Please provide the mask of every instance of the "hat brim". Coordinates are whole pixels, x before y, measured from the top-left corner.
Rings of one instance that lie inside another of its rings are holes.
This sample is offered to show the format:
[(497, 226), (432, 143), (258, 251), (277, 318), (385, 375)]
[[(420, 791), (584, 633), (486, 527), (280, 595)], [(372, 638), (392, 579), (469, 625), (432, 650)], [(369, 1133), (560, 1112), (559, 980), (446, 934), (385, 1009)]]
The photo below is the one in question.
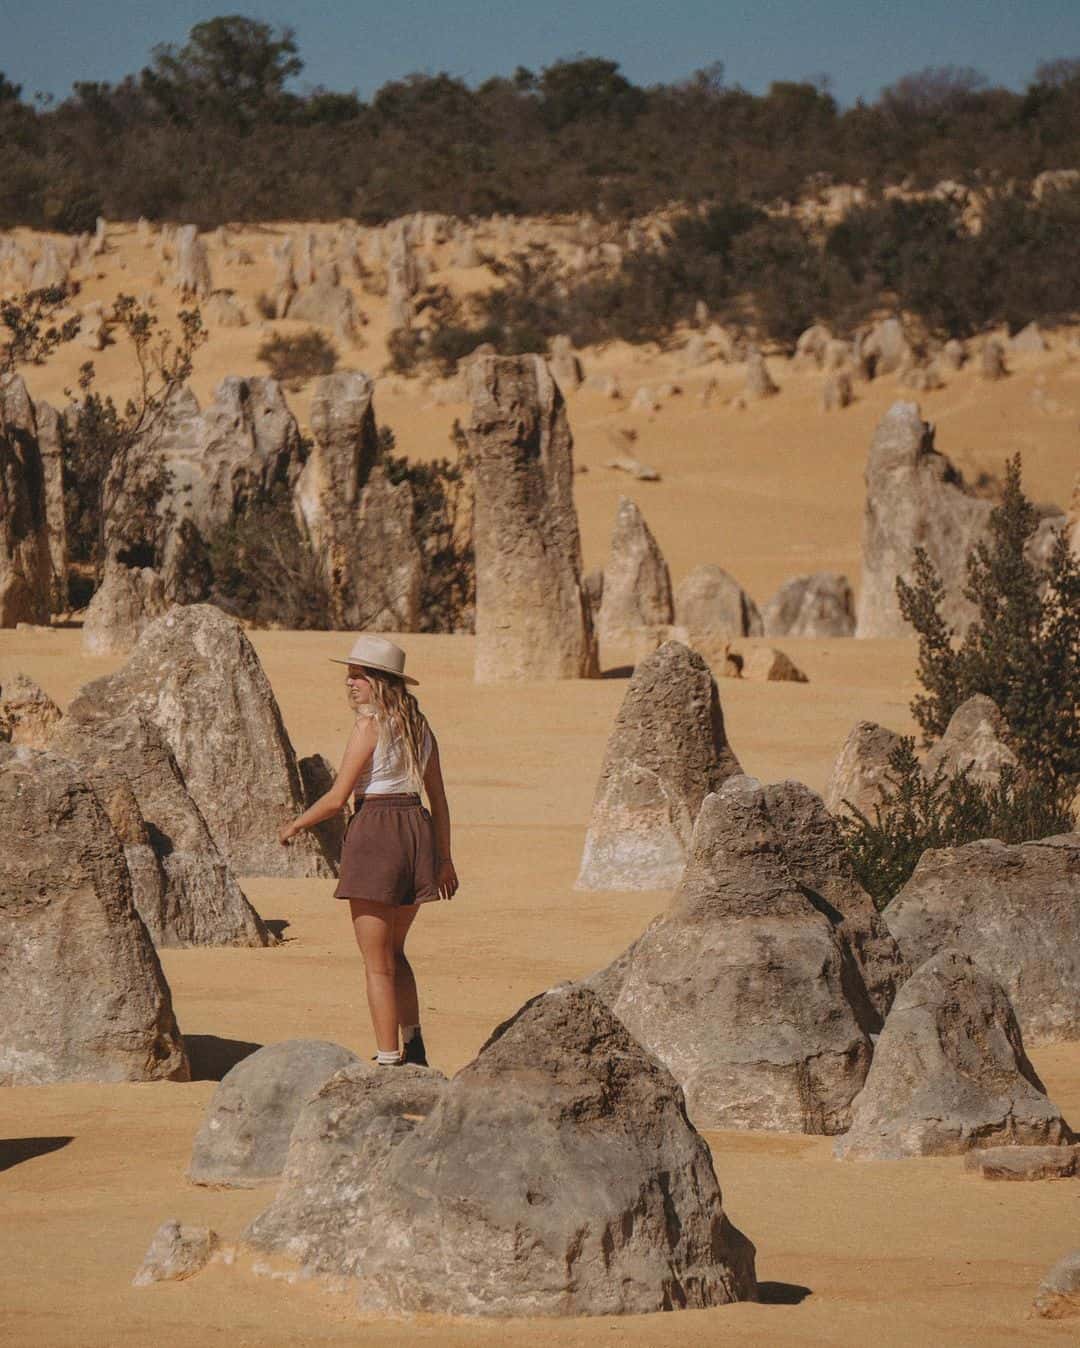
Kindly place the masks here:
[(409, 685), (418, 686), (419, 680), (384, 665), (369, 661), (360, 661), (353, 659), (344, 659), (336, 657), (328, 657), (332, 662), (347, 665), (356, 665), (362, 668), (376, 669), (392, 675)]

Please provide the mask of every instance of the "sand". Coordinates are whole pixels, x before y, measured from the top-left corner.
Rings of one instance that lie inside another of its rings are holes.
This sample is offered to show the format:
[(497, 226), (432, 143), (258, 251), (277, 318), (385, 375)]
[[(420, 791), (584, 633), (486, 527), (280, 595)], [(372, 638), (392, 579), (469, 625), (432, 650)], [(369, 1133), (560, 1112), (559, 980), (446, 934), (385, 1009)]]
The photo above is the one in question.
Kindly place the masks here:
[[(370, 1321), (320, 1283), (289, 1284), (270, 1260), (213, 1266), (188, 1283), (133, 1289), (131, 1279), (159, 1222), (169, 1217), (210, 1225), (229, 1244), (273, 1191), (203, 1191), (183, 1178), (193, 1137), (214, 1082), (12, 1088), (0, 1095), (0, 1344), (41, 1345), (382, 1344), (1004, 1344), (1075, 1343), (1076, 1324), (1031, 1321), (1027, 1309), (1043, 1271), (1078, 1240), (1076, 1183), (992, 1184), (964, 1172), (961, 1159), (839, 1164), (828, 1139), (779, 1134), (708, 1134), (729, 1215), (756, 1242), (765, 1303), (674, 1315), (569, 1321)], [(597, 968), (619, 952), (668, 901), (667, 892), (581, 895), (572, 890), (605, 739), (627, 684), (621, 679), (491, 688), (472, 684), (472, 637), (400, 636), (442, 748), (462, 890), (453, 903), (425, 908), (411, 938), (432, 1062), (449, 1073), (469, 1061), (492, 1028), (538, 990)], [(639, 416), (587, 389), (567, 399), (582, 472), (576, 482), (586, 565), (602, 563), (620, 492), (639, 501), (677, 579), (706, 560), (726, 566), (761, 603), (792, 573), (831, 568), (858, 580), (863, 461), (876, 418), (903, 391), (892, 378), (862, 388), (854, 408), (828, 417), (817, 410), (821, 379), (770, 361), (782, 395), (741, 412), (698, 399), (709, 377), (735, 393), (738, 369), (680, 372), (674, 354), (615, 346), (585, 355), (587, 368), (615, 370), (627, 392), (674, 377), (685, 389), (654, 416)], [(358, 952), (331, 882), (249, 879), (243, 887), (264, 917), (288, 924), (277, 949), (163, 951), (178, 1020), (199, 1067), (243, 1044), (316, 1036), (371, 1052)], [(865, 717), (910, 732), (915, 652), (912, 641), (779, 641), (810, 678), (809, 684), (720, 683), (730, 741), (747, 771), (769, 781), (793, 775), (819, 790), (852, 722)], [(939, 427), (939, 444), (968, 471), (1000, 471), (1004, 455), (1022, 448), (1030, 493), (1065, 504), (1075, 471), (1080, 372), (1059, 340), (1046, 356), (1016, 360), (1012, 378), (988, 387), (965, 371), (919, 402)], [(328, 633), (253, 632), (297, 751), (339, 757), (349, 725), (336, 655), (348, 639)], [(121, 663), (82, 655), (77, 625), (49, 631), (0, 631), (0, 682), (22, 669), (63, 705), (81, 684)], [(399, 450), (422, 458), (446, 453), (451, 422), (468, 411), (386, 378), (376, 392), (379, 420), (396, 430)], [(194, 385), (203, 399), (225, 373), (257, 373), (255, 328), (216, 332), (199, 356)], [(124, 228), (84, 299), (155, 285), (153, 256)], [(1031, 1045), (1031, 1056), (1066, 1117), (1080, 1120), (1080, 1044)], [(605, 468), (613, 426), (638, 429), (637, 455), (662, 469), (662, 482), (643, 485)], [(27, 376), (33, 396), (59, 399), (86, 353), (69, 350)], [(269, 283), (265, 232), (240, 234), (258, 262), (227, 277), (246, 302)], [(383, 358), (378, 301), (360, 296), (371, 317), (365, 348), (347, 362), (375, 370)], [(124, 369), (116, 347), (94, 358), (118, 392)], [(304, 420), (304, 395), (289, 399)]]

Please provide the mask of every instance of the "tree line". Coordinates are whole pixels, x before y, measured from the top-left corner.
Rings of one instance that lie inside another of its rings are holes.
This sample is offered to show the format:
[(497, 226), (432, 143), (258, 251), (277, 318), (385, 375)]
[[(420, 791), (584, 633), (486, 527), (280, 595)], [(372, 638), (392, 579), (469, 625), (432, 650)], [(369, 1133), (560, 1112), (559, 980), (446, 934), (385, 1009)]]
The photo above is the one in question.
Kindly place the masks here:
[(34, 100), (0, 73), (0, 224), (77, 232), (92, 228), (96, 216), (182, 220), (207, 228), (232, 220), (353, 218), (372, 224), (419, 209), (469, 215), (581, 212), (619, 219), (668, 204), (791, 199), (811, 180), (928, 186), (939, 180), (1027, 183), (1045, 169), (1080, 166), (1080, 59), (1042, 63), (1023, 93), (993, 86), (974, 70), (930, 67), (884, 89), (876, 100), (841, 109), (823, 82), (776, 82), (761, 96), (726, 82), (718, 64), (676, 83), (638, 87), (611, 60), (589, 56), (489, 79), (474, 87), (446, 73), (412, 75), (384, 84), (371, 99), (318, 87), (297, 94), (291, 86), (304, 68), (293, 31), (233, 14), (197, 24), (185, 43), (156, 46), (146, 68), (115, 83), (77, 82), (63, 101)]

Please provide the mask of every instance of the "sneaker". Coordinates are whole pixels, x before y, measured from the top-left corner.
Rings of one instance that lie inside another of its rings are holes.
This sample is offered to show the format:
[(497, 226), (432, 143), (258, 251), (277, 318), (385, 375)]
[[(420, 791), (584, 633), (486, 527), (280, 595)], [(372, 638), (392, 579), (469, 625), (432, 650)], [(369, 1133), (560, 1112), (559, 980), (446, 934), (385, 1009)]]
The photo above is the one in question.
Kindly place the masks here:
[(405, 1044), (402, 1059), (403, 1064), (419, 1065), (425, 1067), (429, 1066), (424, 1043), (421, 1031), (418, 1029), (409, 1041)]

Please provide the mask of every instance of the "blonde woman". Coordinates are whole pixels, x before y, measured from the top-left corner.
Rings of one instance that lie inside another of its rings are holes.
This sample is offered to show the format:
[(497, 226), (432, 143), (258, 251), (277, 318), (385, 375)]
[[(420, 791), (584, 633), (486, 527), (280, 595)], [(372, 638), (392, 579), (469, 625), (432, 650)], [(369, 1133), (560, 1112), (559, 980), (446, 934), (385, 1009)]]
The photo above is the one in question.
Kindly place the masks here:
[[(353, 927), (365, 964), (367, 998), (377, 1044), (377, 1062), (384, 1066), (413, 1063), (427, 1066), (415, 978), (403, 948), (420, 903), (453, 897), (459, 886), (450, 851), (450, 821), (437, 744), (409, 686), (418, 682), (404, 673), (405, 651), (384, 638), (366, 634), (357, 639), (347, 658), (334, 661), (347, 665), (346, 686), (356, 720), (333, 786), (305, 812), (281, 828), (279, 838), (284, 845), (298, 833), (340, 813), (355, 792), (355, 808), (344, 839), (336, 898), (349, 901)], [(420, 784), (425, 788), (431, 811), (421, 805)]]

